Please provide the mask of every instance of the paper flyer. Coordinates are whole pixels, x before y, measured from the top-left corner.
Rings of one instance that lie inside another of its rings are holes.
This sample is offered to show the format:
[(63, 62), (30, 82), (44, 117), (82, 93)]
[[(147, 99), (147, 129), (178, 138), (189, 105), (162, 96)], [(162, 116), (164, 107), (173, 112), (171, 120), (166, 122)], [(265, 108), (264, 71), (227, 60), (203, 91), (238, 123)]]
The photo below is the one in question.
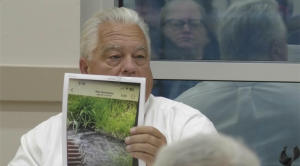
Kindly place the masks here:
[(144, 107), (145, 97), (145, 78), (120, 77), (74, 74), (65, 74), (63, 101), (63, 121), (65, 128), (63, 131), (64, 163), (68, 166), (96, 166), (100, 165), (111, 166), (141, 166), (146, 164), (143, 161), (132, 158), (126, 150), (126, 145), (124, 141), (126, 137), (130, 136), (129, 132), (130, 128), (143, 124)]

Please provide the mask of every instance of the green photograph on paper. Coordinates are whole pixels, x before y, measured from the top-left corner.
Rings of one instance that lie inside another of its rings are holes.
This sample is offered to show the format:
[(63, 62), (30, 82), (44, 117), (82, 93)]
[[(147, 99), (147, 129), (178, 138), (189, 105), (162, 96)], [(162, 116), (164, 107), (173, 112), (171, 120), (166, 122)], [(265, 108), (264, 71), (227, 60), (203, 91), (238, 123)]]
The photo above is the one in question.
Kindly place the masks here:
[(66, 122), (67, 145), (67, 158), (68, 166), (78, 165), (83, 166), (94, 166), (98, 165), (115, 166), (132, 166), (138, 164), (134, 164), (133, 159), (126, 150), (126, 145), (124, 141), (130, 134), (129, 132), (132, 127), (137, 126), (138, 110), (139, 103), (140, 85), (135, 83), (121, 83), (90, 80), (85, 80), (69, 79), (69, 88), (67, 98), (67, 118)]

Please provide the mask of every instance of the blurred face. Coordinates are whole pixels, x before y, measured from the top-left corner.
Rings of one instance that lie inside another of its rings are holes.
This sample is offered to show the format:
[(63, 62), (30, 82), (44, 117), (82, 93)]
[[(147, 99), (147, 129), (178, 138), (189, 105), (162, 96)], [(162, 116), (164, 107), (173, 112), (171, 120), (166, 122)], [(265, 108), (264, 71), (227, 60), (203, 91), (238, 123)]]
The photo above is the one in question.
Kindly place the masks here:
[(115, 76), (138, 77), (142, 77), (146, 78), (146, 101), (151, 93), (153, 81), (151, 70), (150, 67), (149, 56), (147, 52), (148, 49), (146, 39), (141, 29), (137, 25), (129, 24), (123, 24), (119, 23), (117, 24), (105, 23), (100, 26), (98, 31), (99, 37), (99, 42), (97, 48), (93, 53), (93, 57), (91, 61), (89, 61), (83, 57), (80, 60), (80, 69), (83, 74), (87, 74), (110, 75)]
[[(177, 4), (171, 7), (173, 9), (170, 9), (165, 17), (164, 22), (163, 30), (164, 34), (168, 37), (180, 48), (185, 49), (202, 48), (211, 41), (207, 35), (207, 32), (204, 26), (201, 22), (202, 18), (201, 14), (197, 6), (199, 4), (191, 2), (187, 2), (189, 3)], [(179, 26), (182, 25), (183, 23), (183, 26)]]

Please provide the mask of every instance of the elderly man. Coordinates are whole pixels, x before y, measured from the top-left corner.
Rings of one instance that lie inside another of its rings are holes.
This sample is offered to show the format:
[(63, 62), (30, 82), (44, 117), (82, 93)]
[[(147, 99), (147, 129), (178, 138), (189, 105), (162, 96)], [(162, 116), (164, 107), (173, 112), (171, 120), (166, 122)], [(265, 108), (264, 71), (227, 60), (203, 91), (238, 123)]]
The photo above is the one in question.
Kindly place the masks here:
[[(218, 131), (230, 135), (243, 138), (246, 144), (256, 152), (261, 160), (262, 165), (267, 166), (279, 165), (278, 158), (284, 146), (292, 148), (299, 146), (300, 116), (300, 83), (258, 82), (232, 82), (204, 81), (180, 95), (176, 100), (182, 102), (200, 110), (205, 115), (214, 123)], [(254, 1), (247, 1), (236, 4), (229, 8), (220, 28), (220, 42), (222, 57), (229, 60), (274, 60), (286, 60), (286, 45), (284, 24), (278, 11), (276, 3), (272, 0), (256, 0)], [(300, 162), (296, 160), (298, 166)]]
[[(121, 76), (132, 77), (146, 77), (146, 96), (144, 126), (135, 127), (130, 130), (131, 136), (125, 140), (127, 145), (127, 150), (133, 157), (145, 161), (148, 166), (153, 164), (159, 149), (164, 146), (192, 136), (198, 133), (210, 134), (211, 133), (216, 133), (214, 126), (207, 118), (196, 110), (186, 105), (165, 98), (155, 97), (150, 94), (153, 80), (149, 62), (150, 60), (150, 41), (148, 33), (148, 26), (138, 16), (136, 12), (125, 8), (114, 8), (96, 13), (92, 18), (88, 20), (84, 26), (81, 39), (81, 48), (80, 69), (83, 74), (91, 74)], [(58, 166), (62, 165), (62, 130), (62, 120), (61, 113), (42, 123), (34, 129), (30, 131), (21, 138), (21, 145), (15, 157), (8, 166), (20, 165), (25, 166), (43, 165), (46, 166)]]

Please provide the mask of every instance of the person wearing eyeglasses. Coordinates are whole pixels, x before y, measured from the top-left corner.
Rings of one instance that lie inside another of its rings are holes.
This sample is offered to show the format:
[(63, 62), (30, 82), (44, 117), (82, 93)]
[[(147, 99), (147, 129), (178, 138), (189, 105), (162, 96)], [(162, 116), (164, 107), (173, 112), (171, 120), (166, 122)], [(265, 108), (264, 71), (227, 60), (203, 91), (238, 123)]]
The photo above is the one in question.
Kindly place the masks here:
[[(208, 1), (200, 0), (188, 0), (184, 1), (178, 0), (172, 0), (167, 2), (161, 11), (161, 16), (160, 25), (162, 33), (160, 40), (151, 40), (155, 43), (161, 43), (158, 53), (160, 59), (169, 60), (220, 60), (219, 46), (215, 36), (214, 35), (214, 28), (212, 28), (214, 24), (212, 5), (212, 0)], [(183, 92), (197, 84), (199, 82), (183, 81), (169, 81), (164, 80), (156, 83), (153, 89), (154, 94), (160, 96), (164, 96), (171, 99), (175, 99), (177, 97)]]
[[(206, 14), (204, 9), (196, 2), (192, 0), (183, 1), (177, 0), (173, 0), (168, 2), (161, 12), (161, 19), (160, 23), (163, 33), (167, 39), (165, 39), (165, 47), (161, 48), (166, 50), (164, 52), (165, 59), (198, 60), (203, 59), (203, 55), (204, 47), (210, 43), (211, 39), (208, 34), (208, 31), (205, 25)], [(171, 54), (167, 54), (168, 45), (170, 48), (171, 42), (175, 45), (171, 49), (172, 49)]]

